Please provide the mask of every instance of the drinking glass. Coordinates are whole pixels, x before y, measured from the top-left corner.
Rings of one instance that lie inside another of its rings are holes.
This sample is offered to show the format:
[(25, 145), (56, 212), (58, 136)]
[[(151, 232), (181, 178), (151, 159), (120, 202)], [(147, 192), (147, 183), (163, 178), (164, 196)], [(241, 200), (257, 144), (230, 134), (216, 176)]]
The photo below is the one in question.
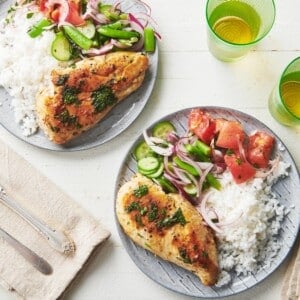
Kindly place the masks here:
[(206, 6), (207, 33), (208, 45), (210, 51), (217, 59), (224, 61), (234, 61), (244, 56), (251, 49), (263, 38), (264, 38), (271, 29), (275, 19), (275, 5), (273, 0), (208, 0)]
[(284, 125), (291, 126), (300, 126), (300, 57), (297, 57), (286, 67), (281, 76), (277, 84), (271, 93), (269, 100), (269, 110), (274, 119)]

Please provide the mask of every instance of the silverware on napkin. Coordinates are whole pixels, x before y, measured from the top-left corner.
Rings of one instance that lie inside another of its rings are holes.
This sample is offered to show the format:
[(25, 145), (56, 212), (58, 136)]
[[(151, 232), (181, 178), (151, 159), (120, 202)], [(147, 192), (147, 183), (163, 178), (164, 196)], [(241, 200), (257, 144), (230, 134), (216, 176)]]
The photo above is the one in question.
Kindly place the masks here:
[(48, 262), (28, 248), (9, 234), (4, 230), (0, 227), (0, 236), (20, 254), (34, 267), (43, 274), (48, 275), (50, 275), (53, 271), (52, 267), (51, 266)]
[(62, 232), (52, 228), (42, 221), (33, 215), (23, 207), (7, 195), (4, 190), (0, 186), (0, 201), (15, 212), (31, 225), (35, 229), (43, 236), (47, 239), (48, 243), (55, 249), (60, 252), (66, 254), (72, 254), (75, 250), (75, 245), (73, 241)]

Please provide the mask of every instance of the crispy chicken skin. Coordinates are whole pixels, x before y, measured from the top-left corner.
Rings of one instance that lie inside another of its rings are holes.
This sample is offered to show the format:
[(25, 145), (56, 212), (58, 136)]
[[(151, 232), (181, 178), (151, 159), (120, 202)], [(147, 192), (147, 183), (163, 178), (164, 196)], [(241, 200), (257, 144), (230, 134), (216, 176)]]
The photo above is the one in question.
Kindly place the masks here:
[(143, 81), (149, 63), (147, 56), (141, 53), (123, 51), (119, 51), (105, 55), (81, 60), (71, 67), (52, 70), (51, 77), (53, 86), (45, 88), (38, 93), (36, 106), (39, 124), (51, 141), (58, 144), (63, 144), (90, 128), (96, 124), (107, 115), (110, 110), (119, 102), (140, 87)]
[[(144, 176), (137, 174), (128, 182), (121, 187), (118, 193), (116, 203), (116, 211), (117, 217), (125, 233), (137, 244), (166, 260), (174, 263), (196, 274), (200, 279), (204, 285), (212, 285), (216, 283), (219, 271), (217, 256), (217, 249), (212, 231), (204, 225), (203, 219), (196, 209), (186, 200), (177, 194), (165, 194), (160, 187)], [(147, 193), (145, 193), (145, 186), (147, 186)]]

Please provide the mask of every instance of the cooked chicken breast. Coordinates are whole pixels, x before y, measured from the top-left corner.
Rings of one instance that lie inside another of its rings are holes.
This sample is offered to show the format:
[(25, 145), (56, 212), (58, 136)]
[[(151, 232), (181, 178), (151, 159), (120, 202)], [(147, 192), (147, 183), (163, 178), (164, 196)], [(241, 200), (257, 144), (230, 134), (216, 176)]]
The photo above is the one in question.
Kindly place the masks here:
[(164, 259), (174, 263), (196, 274), (200, 279), (204, 285), (212, 285), (216, 283), (219, 270), (217, 256), (217, 249), (212, 231), (204, 225), (203, 219), (196, 209), (186, 200), (177, 194), (165, 194), (160, 187), (144, 176), (138, 174), (121, 187), (117, 195), (116, 208), (117, 217), (125, 233), (136, 243)]
[(90, 128), (102, 120), (115, 105), (137, 89), (139, 88), (143, 81), (149, 63), (147, 56), (141, 53), (120, 51), (101, 56), (94, 57), (81, 60), (71, 67), (53, 70), (51, 76), (53, 86), (43, 89), (37, 96), (37, 112), (39, 124), (51, 141), (58, 144), (63, 144)]

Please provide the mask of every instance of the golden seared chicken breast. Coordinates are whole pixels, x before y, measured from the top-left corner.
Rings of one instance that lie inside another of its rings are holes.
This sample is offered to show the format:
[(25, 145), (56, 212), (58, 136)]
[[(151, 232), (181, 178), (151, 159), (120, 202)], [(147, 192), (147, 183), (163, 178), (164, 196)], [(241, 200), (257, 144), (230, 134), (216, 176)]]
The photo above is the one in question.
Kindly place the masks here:
[(121, 187), (118, 193), (116, 203), (116, 209), (117, 217), (124, 231), (134, 242), (166, 260), (174, 263), (196, 274), (200, 279), (204, 285), (212, 285), (216, 283), (219, 270), (217, 256), (217, 248), (215, 243), (214, 236), (210, 229), (205, 226), (202, 217), (194, 207), (186, 200), (177, 194), (166, 194), (160, 187), (144, 176), (138, 174)]
[(96, 124), (107, 115), (110, 110), (119, 102), (140, 87), (142, 83), (149, 64), (147, 56), (141, 53), (123, 51), (119, 51), (105, 55), (84, 59), (78, 62), (73, 66), (66, 68), (62, 68), (53, 70), (51, 76), (53, 86), (45, 88), (38, 93), (37, 98), (37, 112), (39, 124), (51, 141), (58, 144), (63, 144), (90, 128)]

